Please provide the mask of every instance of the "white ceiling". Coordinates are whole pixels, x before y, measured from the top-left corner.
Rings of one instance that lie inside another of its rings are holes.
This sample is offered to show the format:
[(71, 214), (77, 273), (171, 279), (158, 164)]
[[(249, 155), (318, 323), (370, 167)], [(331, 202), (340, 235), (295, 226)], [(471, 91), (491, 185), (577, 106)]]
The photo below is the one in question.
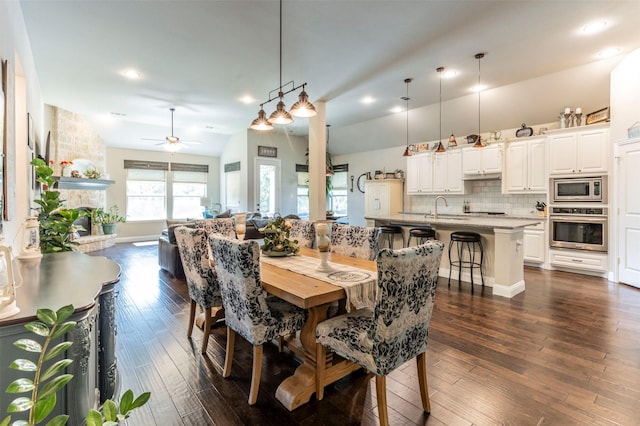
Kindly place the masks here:
[[(174, 134), (185, 140), (201, 141), (184, 152), (218, 156), (231, 135), (244, 130), (257, 115), (259, 107), (279, 85), (279, 3), (275, 0), (128, 1), (20, 0), (45, 103), (81, 114), (97, 129), (109, 147), (157, 150), (163, 148), (141, 138), (162, 139), (171, 133), (169, 107), (176, 107)], [(425, 0), (285, 0), (283, 4), (282, 83), (293, 80), (296, 85), (306, 82), (311, 101), (327, 101), (327, 120), (335, 129), (388, 115), (393, 106), (403, 106), (406, 76), (415, 78), (410, 88), (410, 109), (438, 103), (438, 66), (458, 70), (458, 77), (446, 82), (445, 100), (466, 96), (477, 81), (477, 52), (488, 53), (482, 61), (482, 83), (495, 88), (588, 64), (597, 60), (595, 53), (610, 46), (620, 47), (622, 55), (640, 46), (640, 1), (472, 0), (429, 1)], [(583, 25), (602, 18), (609, 23), (605, 31), (591, 36), (578, 34)], [(306, 134), (306, 119), (299, 119), (286, 130), (296, 134)], [(120, 73), (132, 67), (143, 75), (139, 80), (128, 80)], [(343, 144), (337, 149), (341, 153), (362, 151), (360, 146)], [(532, 108), (557, 110), (557, 105), (545, 105), (542, 98)], [(238, 100), (241, 96), (250, 95), (257, 100), (248, 106)], [(284, 98), (289, 108), (298, 98), (293, 92)], [(367, 95), (377, 99), (367, 106), (359, 101)], [(276, 107), (274, 101), (264, 107), (268, 114)]]

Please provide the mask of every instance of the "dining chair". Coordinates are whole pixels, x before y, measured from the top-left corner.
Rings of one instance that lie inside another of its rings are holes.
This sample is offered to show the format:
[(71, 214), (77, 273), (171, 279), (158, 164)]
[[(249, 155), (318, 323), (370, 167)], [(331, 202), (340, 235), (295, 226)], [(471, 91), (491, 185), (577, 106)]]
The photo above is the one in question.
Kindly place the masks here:
[[(318, 324), (316, 331), (316, 360), (325, 360), (327, 349), (361, 366), (376, 375), (376, 390), (380, 425), (388, 425), (386, 395), (386, 376), (405, 362), (416, 357), (419, 383), (423, 410), (429, 414), (430, 410), (426, 370), (426, 351), (429, 326), (433, 308), (439, 268), (444, 246), (441, 241), (430, 240), (422, 245), (396, 250), (382, 249), (377, 257), (378, 281), (375, 307), (361, 309), (331, 318)], [(318, 362), (316, 372), (316, 395), (318, 400), (323, 399), (326, 363)]]
[(313, 247), (315, 239), (315, 230), (314, 225), (312, 222), (296, 219), (287, 219), (291, 224), (290, 234), (290, 238), (297, 240), (300, 247), (311, 248)]
[(179, 253), (184, 269), (189, 295), (191, 300), (188, 332), (187, 336), (191, 337), (194, 324), (196, 320), (196, 305), (200, 306), (204, 313), (203, 333), (204, 331), (201, 353), (206, 353), (211, 328), (218, 320), (224, 318), (224, 311), (222, 307), (222, 298), (219, 283), (215, 269), (211, 267), (209, 260), (207, 238), (204, 230), (191, 228), (184, 226), (175, 227), (175, 236)]
[(213, 219), (199, 219), (195, 220), (195, 227), (198, 229), (204, 229), (208, 235), (216, 233), (232, 239), (236, 238), (235, 225), (235, 218), (215, 218)]
[(331, 252), (352, 257), (369, 260), (374, 260), (377, 254), (378, 241), (381, 229), (373, 227), (362, 227), (362, 226), (333, 223), (331, 229)]
[(294, 333), (302, 328), (306, 320), (306, 311), (274, 296), (267, 296), (261, 284), (260, 267), (260, 251), (258, 243), (254, 240), (243, 241), (226, 239), (211, 235), (209, 241), (221, 289), (227, 329), (227, 343), (223, 377), (229, 377), (232, 366), (236, 332), (253, 345), (253, 361), (251, 385), (248, 402), (251, 406), (256, 403), (260, 380), (262, 363), (263, 344), (271, 340)]

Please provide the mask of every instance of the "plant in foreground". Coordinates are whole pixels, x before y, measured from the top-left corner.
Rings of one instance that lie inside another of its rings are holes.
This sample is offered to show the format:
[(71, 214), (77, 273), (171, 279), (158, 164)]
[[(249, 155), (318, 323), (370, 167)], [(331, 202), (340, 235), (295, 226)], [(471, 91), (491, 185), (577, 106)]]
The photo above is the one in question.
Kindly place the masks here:
[[(29, 411), (28, 421), (18, 420), (11, 423), (11, 414), (0, 422), (0, 426), (27, 426), (39, 424), (52, 412), (56, 404), (56, 393), (72, 380), (73, 375), (64, 373), (65, 368), (74, 361), (67, 359), (63, 359), (53, 362), (54, 359), (63, 354), (72, 346), (73, 342), (65, 341), (50, 347), (55, 339), (64, 335), (76, 326), (76, 321), (66, 321), (74, 312), (74, 305), (67, 305), (56, 311), (48, 309), (38, 309), (36, 317), (40, 320), (25, 324), (25, 328), (35, 334), (45, 338), (42, 344), (32, 339), (20, 339), (14, 342), (15, 346), (28, 352), (40, 354), (36, 363), (28, 359), (16, 359), (11, 363), (10, 368), (21, 371), (34, 373), (33, 379), (25, 378), (16, 379), (6, 388), (6, 393), (17, 394), (31, 392), (31, 397), (17, 397), (10, 404), (7, 410), (8, 414)], [(135, 398), (131, 390), (126, 390), (118, 404), (108, 399), (98, 410), (92, 409), (86, 416), (86, 426), (116, 425), (122, 420), (128, 418), (132, 411), (146, 404), (150, 397), (150, 393), (146, 392)], [(66, 425), (69, 416), (61, 414), (48, 421), (47, 426)], [(45, 364), (50, 364), (45, 368)]]

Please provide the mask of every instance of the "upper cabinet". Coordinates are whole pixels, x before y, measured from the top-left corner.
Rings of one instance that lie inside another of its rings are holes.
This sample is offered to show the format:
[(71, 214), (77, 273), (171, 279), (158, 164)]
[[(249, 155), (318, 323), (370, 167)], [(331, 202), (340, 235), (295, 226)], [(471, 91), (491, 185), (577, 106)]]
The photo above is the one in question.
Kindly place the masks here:
[(399, 179), (383, 179), (379, 180), (369, 180), (365, 181), (365, 218), (387, 218), (391, 215), (396, 214), (403, 210), (403, 180)]
[(576, 128), (577, 130), (550, 132), (549, 136), (549, 145), (550, 175), (558, 175), (600, 173), (607, 173), (610, 155), (608, 149), (609, 143), (609, 124)]
[(462, 149), (450, 149), (443, 153), (433, 153), (433, 193), (460, 194), (464, 194), (466, 189), (462, 178)]
[(505, 171), (503, 179), (503, 193), (547, 193), (546, 165), (546, 137), (535, 137), (524, 140), (518, 140), (508, 143), (505, 150)]
[(503, 150), (503, 143), (490, 145), (482, 148), (467, 147), (463, 149), (462, 162), (463, 179), (482, 179), (497, 178), (501, 177), (503, 160), (502, 154)]
[(432, 162), (433, 154), (430, 152), (417, 154), (407, 158), (406, 190), (408, 194), (418, 194), (433, 193), (433, 166)]

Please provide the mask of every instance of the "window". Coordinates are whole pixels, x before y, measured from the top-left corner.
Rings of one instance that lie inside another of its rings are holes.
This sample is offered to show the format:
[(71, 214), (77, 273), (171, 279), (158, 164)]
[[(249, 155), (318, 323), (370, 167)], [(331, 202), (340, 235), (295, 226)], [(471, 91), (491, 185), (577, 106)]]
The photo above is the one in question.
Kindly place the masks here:
[(169, 218), (178, 219), (200, 217), (203, 209), (200, 204), (201, 197), (206, 197), (207, 190), (208, 166), (176, 163), (152, 162), (125, 160), (126, 180), (126, 217), (128, 221), (162, 220)]
[(341, 216), (346, 216), (348, 211), (347, 207), (348, 191), (348, 164), (343, 165), (338, 165), (333, 167), (334, 175), (331, 180), (333, 188), (328, 198), (327, 203), (329, 207), (328, 209), (332, 211), (334, 215)]
[[(302, 218), (308, 218), (309, 214), (309, 175), (307, 171), (298, 171), (297, 174), (297, 215)], [(297, 170), (299, 165), (297, 165)]]

